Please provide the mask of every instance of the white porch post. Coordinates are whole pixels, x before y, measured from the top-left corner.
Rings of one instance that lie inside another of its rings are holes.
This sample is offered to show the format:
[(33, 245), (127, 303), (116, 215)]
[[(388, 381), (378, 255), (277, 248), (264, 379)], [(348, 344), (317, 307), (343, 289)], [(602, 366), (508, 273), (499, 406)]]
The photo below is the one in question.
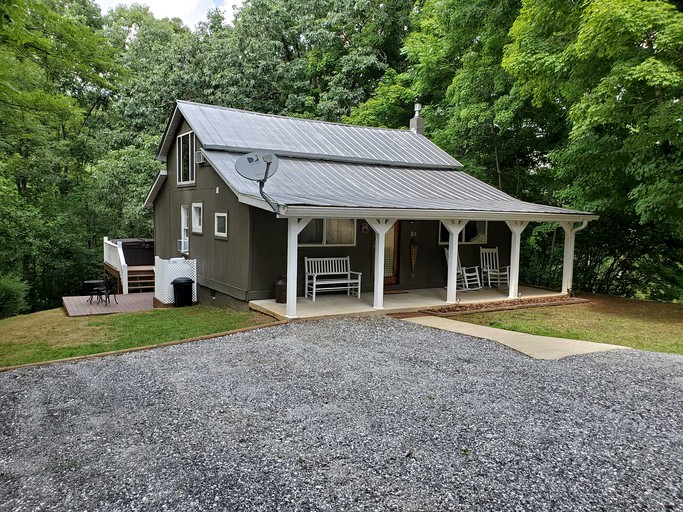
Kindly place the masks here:
[(373, 309), (383, 309), (384, 266), (385, 239), (385, 235), (394, 224), (397, 219), (365, 219), (375, 232), (375, 258), (374, 281), (374, 290)]
[(456, 303), (457, 274), (458, 248), (459, 235), (464, 228), (468, 221), (466, 220), (443, 220), (441, 221), (449, 232), (448, 274), (447, 275), (447, 303)]
[(572, 290), (573, 282), (573, 268), (575, 244), (575, 233), (587, 227), (587, 221), (583, 221), (581, 225), (574, 228), (575, 222), (562, 222), (561, 224), (565, 232), (564, 255), (563, 264), (562, 293), (567, 294)]
[(288, 218), (288, 235), (287, 258), (287, 284), (286, 315), (287, 318), (296, 318), (297, 282), (297, 276), (298, 266), (297, 262), (298, 248), (298, 235), (312, 219), (308, 218)]
[(505, 221), (512, 233), (510, 264), (509, 287), (509, 299), (514, 299), (518, 297), (519, 274), (521, 239), (521, 234), (528, 224), (528, 221)]

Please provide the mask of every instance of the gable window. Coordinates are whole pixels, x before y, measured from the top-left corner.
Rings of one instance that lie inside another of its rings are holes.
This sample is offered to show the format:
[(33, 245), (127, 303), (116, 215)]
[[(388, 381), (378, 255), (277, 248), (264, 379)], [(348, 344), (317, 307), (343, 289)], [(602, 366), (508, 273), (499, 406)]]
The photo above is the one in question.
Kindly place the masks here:
[(328, 246), (352, 246), (356, 245), (356, 219), (312, 219), (299, 235), (299, 245), (304, 246), (315, 246), (319, 245)]
[(224, 212), (216, 212), (215, 215), (215, 236), (219, 238), (223, 238), (227, 239), (228, 235), (228, 213)]
[(177, 180), (178, 184), (189, 184), (195, 182), (195, 173), (194, 158), (195, 138), (193, 132), (188, 132), (177, 137)]
[(202, 234), (203, 230), (203, 203), (192, 203), (192, 233)]
[[(460, 233), (459, 242), (461, 244), (487, 244), (487, 221), (469, 221)], [(449, 241), (449, 232), (442, 222), (440, 222), (439, 245), (448, 245)]]
[(190, 215), (190, 209), (189, 205), (181, 205), (181, 216), (180, 223), (181, 227), (180, 234), (180, 238), (178, 241), (178, 251), (184, 254), (189, 253), (189, 237)]

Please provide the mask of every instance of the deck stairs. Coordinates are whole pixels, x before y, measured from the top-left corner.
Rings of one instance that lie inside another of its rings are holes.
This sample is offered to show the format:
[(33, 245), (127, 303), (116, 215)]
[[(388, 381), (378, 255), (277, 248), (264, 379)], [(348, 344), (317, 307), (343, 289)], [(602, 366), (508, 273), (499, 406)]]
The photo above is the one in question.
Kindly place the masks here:
[(104, 237), (104, 267), (106, 272), (116, 277), (119, 285), (119, 294), (155, 292), (155, 276), (153, 240), (143, 239), (124, 239), (110, 240)]
[(154, 265), (149, 266), (128, 266), (128, 293), (149, 292), (153, 292), (155, 285), (155, 274)]

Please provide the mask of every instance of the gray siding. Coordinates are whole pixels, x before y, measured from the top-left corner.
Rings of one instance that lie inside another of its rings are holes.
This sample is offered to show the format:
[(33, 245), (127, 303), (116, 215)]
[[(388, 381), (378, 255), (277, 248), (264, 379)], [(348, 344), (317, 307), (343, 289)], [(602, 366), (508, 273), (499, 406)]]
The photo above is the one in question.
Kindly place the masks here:
[[(395, 285), (387, 285), (385, 289), (406, 289), (435, 288), (445, 286), (447, 274), (447, 263), (444, 250), (446, 246), (439, 244), (439, 233), (440, 225), (439, 221), (409, 221), (403, 220), (401, 224), (399, 263), (399, 283)], [(498, 247), (501, 265), (509, 265), (511, 234), (505, 222), (488, 222), (488, 236), (486, 244), (459, 244), (459, 252), (462, 266), (480, 266), (479, 248), (484, 247)], [(415, 240), (418, 245), (416, 263), (414, 271), (411, 267), (410, 253), (411, 235), (415, 235)]]
[[(399, 284), (387, 285), (385, 289), (414, 289), (440, 287), (445, 285), (447, 268), (443, 245), (439, 245), (439, 221), (401, 221), (399, 264)], [(275, 297), (275, 283), (279, 276), (286, 273), (287, 229), (287, 219), (275, 219), (274, 214), (252, 207), (252, 224), (254, 228), (252, 240), (253, 258), (250, 299), (271, 298)], [(373, 232), (361, 233), (362, 220), (358, 219), (356, 247), (300, 247), (298, 267), (298, 295), (304, 295), (304, 257), (350, 256), (352, 270), (363, 272), (362, 289), (366, 293), (373, 290)], [(462, 264), (468, 266), (479, 266), (479, 247), (498, 247), (502, 265), (508, 265), (510, 254), (510, 232), (505, 222), (489, 222), (487, 244), (459, 244)], [(414, 274), (411, 269), (410, 258), (411, 233), (415, 234), (418, 246), (417, 259)]]
[[(263, 298), (271, 298), (275, 296), (275, 282), (280, 275), (286, 274), (287, 234), (287, 219), (275, 219), (274, 214), (252, 207), (253, 239), (252, 293), (250, 298), (254, 299)], [(298, 275), (299, 279), (298, 294), (304, 294), (304, 257), (313, 257), (350, 256), (352, 270), (362, 272), (363, 291), (372, 290), (372, 257), (372, 233), (361, 233), (361, 221), (356, 223), (356, 246), (334, 247), (299, 247)]]
[[(180, 208), (182, 204), (190, 205), (199, 202), (203, 204), (203, 233), (199, 234), (190, 232), (189, 239), (189, 258), (197, 259), (198, 284), (245, 301), (249, 288), (250, 263), (249, 259), (250, 247), (250, 216), (249, 207), (238, 202), (237, 198), (209, 165), (199, 165), (196, 170), (195, 183), (191, 185), (178, 185), (176, 169), (176, 139), (170, 150), (167, 165), (168, 177), (154, 204), (155, 234), (155, 247), (156, 255), (165, 259), (181, 256), (176, 245), (181, 233), (181, 219)], [(214, 216), (215, 212), (228, 212), (228, 240), (214, 237)], [(176, 134), (188, 131), (190, 127), (184, 122), (179, 128)], [(200, 148), (198, 141), (196, 150)]]

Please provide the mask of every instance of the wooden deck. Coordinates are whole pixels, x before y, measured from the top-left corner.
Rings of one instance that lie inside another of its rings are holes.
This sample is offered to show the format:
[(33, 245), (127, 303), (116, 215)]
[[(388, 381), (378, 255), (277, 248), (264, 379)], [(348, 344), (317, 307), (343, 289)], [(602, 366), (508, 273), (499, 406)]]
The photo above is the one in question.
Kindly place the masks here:
[(136, 312), (149, 310), (153, 310), (153, 299), (154, 293), (135, 293), (124, 295), (117, 295), (118, 305), (112, 298), (110, 304), (104, 305), (103, 303), (97, 304), (95, 299), (91, 305), (87, 301), (90, 296), (77, 296), (63, 297), (63, 306), (68, 316), (77, 316), (100, 315), (127, 312)]

